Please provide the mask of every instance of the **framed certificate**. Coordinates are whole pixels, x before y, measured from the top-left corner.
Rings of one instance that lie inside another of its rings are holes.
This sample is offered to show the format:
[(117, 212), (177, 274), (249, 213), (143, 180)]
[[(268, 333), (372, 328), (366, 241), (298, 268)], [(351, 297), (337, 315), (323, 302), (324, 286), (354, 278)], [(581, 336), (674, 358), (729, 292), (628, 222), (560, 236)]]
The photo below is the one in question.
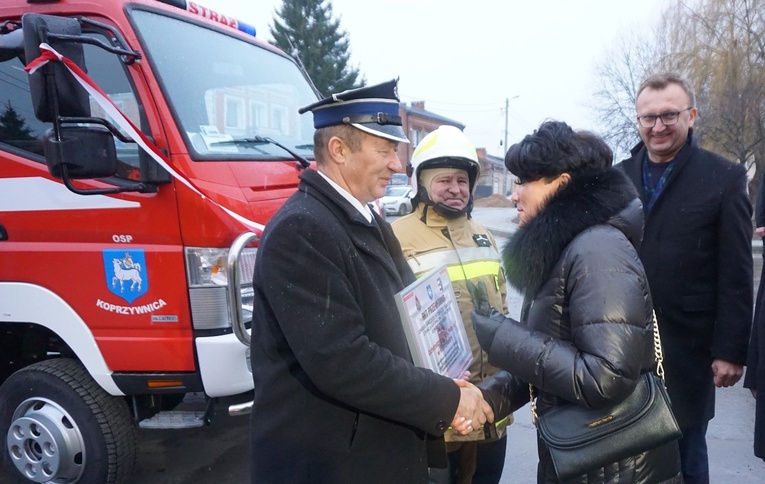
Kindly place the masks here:
[(436, 373), (456, 379), (461, 378), (473, 359), (471, 350), (449, 276), (444, 264), (429, 272), (395, 295), (396, 301), (414, 362), (417, 366), (430, 369)]

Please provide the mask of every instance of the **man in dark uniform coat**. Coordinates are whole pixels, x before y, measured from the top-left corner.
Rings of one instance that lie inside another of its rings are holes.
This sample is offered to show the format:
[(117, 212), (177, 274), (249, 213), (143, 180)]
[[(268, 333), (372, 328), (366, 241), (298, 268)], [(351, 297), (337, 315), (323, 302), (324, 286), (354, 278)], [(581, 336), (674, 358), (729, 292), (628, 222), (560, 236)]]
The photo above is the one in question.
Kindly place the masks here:
[(649, 77), (640, 87), (636, 100), (638, 126), (642, 141), (632, 151), (632, 157), (622, 162), (621, 167), (639, 191), (646, 213), (644, 235), (640, 253), (648, 278), (664, 347), (666, 382), (676, 416), (684, 436), (680, 443), (682, 467), (686, 483), (707, 483), (709, 478), (706, 438), (707, 423), (714, 416), (715, 388), (732, 386), (742, 377), (752, 317), (752, 208), (747, 195), (745, 168), (695, 145), (692, 138), (697, 113), (693, 91), (685, 80), (671, 73)]
[(314, 138), (317, 171), (302, 172), (298, 190), (268, 222), (260, 243), (254, 277), (255, 296), (251, 354), (254, 383), (254, 401), (251, 420), (251, 477), (253, 483), (410, 483), (427, 481), (426, 435), (441, 436), (450, 424), (465, 434), (494, 416), (477, 388), (463, 380), (456, 381), (414, 366), (393, 295), (414, 279), (389, 224), (371, 211), (367, 204), (382, 195), (392, 175), (403, 171), (397, 152), (398, 143), (407, 142), (398, 113), (399, 105), (395, 81), (337, 94), (300, 110), (313, 112), (316, 131)]

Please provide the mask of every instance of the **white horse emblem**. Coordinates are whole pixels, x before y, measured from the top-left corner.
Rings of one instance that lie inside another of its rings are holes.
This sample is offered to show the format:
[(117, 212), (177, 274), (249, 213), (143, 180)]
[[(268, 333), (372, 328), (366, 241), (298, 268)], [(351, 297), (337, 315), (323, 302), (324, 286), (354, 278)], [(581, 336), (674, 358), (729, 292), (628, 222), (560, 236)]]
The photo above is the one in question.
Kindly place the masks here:
[(120, 284), (120, 292), (124, 292), (124, 281), (130, 281), (132, 282), (129, 288), (131, 292), (137, 287), (137, 291), (141, 291), (141, 286), (142, 280), (139, 273), (141, 268), (139, 263), (134, 263), (130, 269), (123, 268), (120, 259), (114, 258), (113, 260), (114, 276), (112, 279), (112, 288), (116, 286), (118, 280)]

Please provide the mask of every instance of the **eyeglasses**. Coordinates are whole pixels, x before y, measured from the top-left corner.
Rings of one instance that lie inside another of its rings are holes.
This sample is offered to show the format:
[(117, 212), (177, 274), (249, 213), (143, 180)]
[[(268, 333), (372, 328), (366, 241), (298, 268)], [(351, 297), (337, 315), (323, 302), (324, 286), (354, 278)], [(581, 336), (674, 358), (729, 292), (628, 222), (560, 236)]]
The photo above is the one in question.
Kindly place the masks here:
[(637, 119), (640, 126), (644, 128), (651, 128), (655, 126), (657, 119), (661, 119), (662, 124), (665, 126), (674, 125), (679, 121), (679, 115), (683, 112), (693, 109), (693, 106), (679, 111), (671, 111), (655, 115), (651, 115), (637, 116)]

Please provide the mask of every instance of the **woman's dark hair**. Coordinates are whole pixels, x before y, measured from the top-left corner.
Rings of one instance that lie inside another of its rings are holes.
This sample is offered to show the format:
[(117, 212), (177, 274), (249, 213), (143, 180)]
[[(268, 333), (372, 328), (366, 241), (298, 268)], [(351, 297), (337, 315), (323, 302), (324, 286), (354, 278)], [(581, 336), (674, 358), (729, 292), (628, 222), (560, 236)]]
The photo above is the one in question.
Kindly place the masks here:
[(539, 128), (519, 142), (511, 146), (505, 156), (505, 167), (523, 182), (541, 179), (553, 179), (563, 173), (574, 175), (594, 169), (603, 169), (611, 165), (613, 156), (611, 150), (605, 142), (593, 133), (584, 131), (577, 132), (564, 122), (556, 121), (545, 121)]
[(612, 166), (613, 162), (613, 152), (606, 142), (600, 137), (594, 133), (584, 130), (578, 130), (577, 134), (583, 143), (586, 157), (591, 159), (595, 164), (600, 164), (602, 168), (608, 168)]

